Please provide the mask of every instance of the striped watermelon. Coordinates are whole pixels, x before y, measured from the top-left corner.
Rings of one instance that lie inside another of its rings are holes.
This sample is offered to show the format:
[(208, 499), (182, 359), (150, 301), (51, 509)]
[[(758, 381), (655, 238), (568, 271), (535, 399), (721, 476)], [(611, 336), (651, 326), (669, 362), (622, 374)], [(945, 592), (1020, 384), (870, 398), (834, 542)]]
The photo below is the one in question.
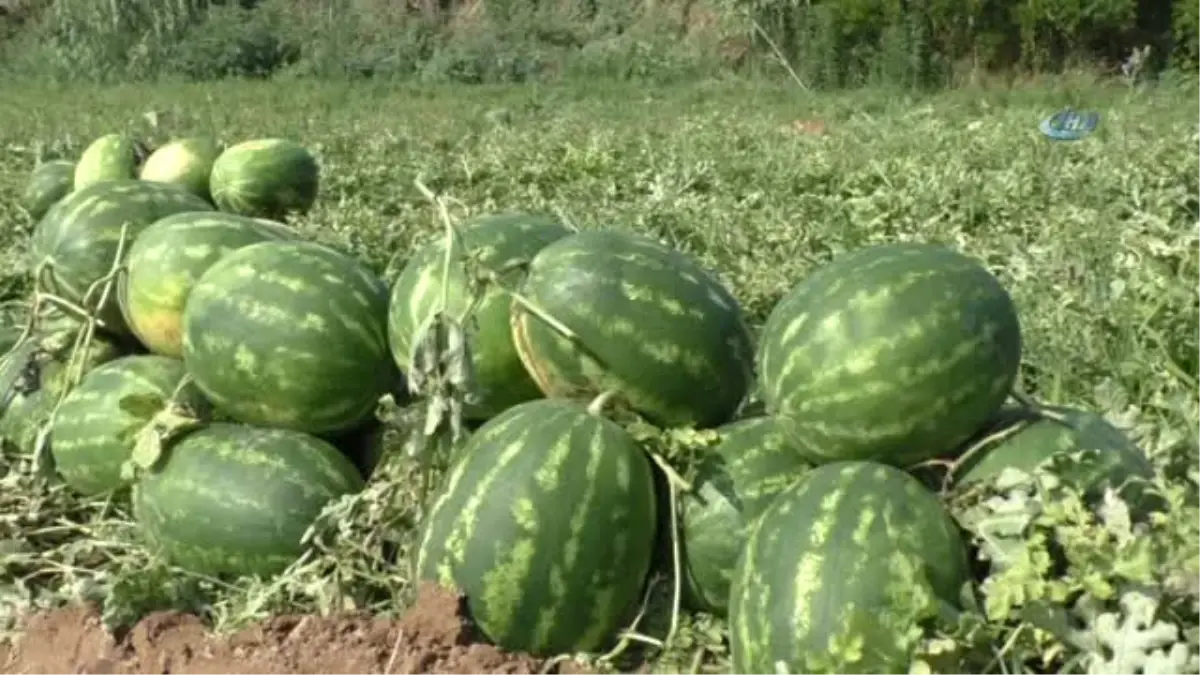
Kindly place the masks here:
[(651, 464), (632, 437), (619, 426), (570, 401), (540, 399), (516, 405), (485, 423), (467, 442), (461, 459), (453, 465), (425, 523), (416, 563), (419, 577), (459, 589), (466, 597), (473, 619), (493, 642), (505, 649), (540, 655), (596, 650), (613, 637), (635, 611), (650, 565), (656, 530), (656, 505)]
[(757, 358), (761, 389), (768, 406), (797, 448), (822, 461), (868, 459), (903, 466), (947, 453), (970, 436), (1003, 404), (1017, 376), (1021, 353), (1021, 333), (1015, 306), (1002, 284), (976, 261), (951, 249), (929, 244), (901, 243), (868, 247), (836, 259), (800, 283), (775, 307), (762, 331)]
[(734, 673), (777, 673), (779, 663), (791, 673), (906, 673), (923, 626), (945, 608), (959, 606), (962, 589), (970, 581), (966, 551), (960, 531), (937, 497), (903, 470), (875, 462), (849, 461), (821, 465), (780, 494), (752, 526), (734, 575), (729, 606), (730, 641)]
[(213, 201), (220, 210), (242, 215), (280, 220), (292, 213), (306, 213), (316, 201), (319, 185), (319, 165), (308, 149), (292, 141), (283, 139), (259, 139), (242, 142), (225, 149), (213, 164), (209, 187)]
[[(60, 404), (51, 428), (51, 448), (56, 467), (66, 484), (79, 493), (90, 495), (106, 493), (126, 486), (121, 474), (121, 465), (129, 459), (136, 441), (136, 435), (167, 402), (179, 386), (185, 373), (181, 361), (155, 355), (130, 355), (110, 361), (90, 371)], [(128, 397), (157, 401), (162, 405), (128, 407), (121, 402)], [(185, 387), (183, 395), (189, 403), (201, 407), (204, 403), (190, 387)]]
[(194, 194), (207, 200), (211, 198), (209, 187), (210, 175), (215, 161), (222, 149), (215, 139), (208, 137), (189, 137), (174, 140), (162, 146), (149, 155), (140, 170), (139, 180), (171, 183), (181, 185)]
[(203, 272), (224, 255), (243, 246), (268, 240), (299, 238), (298, 234), (282, 224), (214, 211), (177, 213), (157, 221), (144, 230), (130, 247), (126, 263), (127, 273), (122, 276), (118, 296), (124, 319), (134, 334), (151, 352), (177, 358), (182, 356), (181, 322), (185, 302), (192, 288)]
[(75, 163), (65, 160), (52, 160), (37, 165), (33, 170), (21, 199), (21, 205), (35, 221), (41, 219), (51, 206), (71, 192), (73, 188)]
[(182, 357), (197, 386), (222, 410), (240, 422), (320, 434), (348, 430), (371, 416), (381, 395), (396, 388), (400, 379), (388, 350), (386, 322), (388, 287), (359, 261), (330, 248), (306, 241), (267, 241), (239, 248), (214, 263), (196, 282), (187, 301), (183, 317)]
[(73, 180), (73, 190), (79, 190), (91, 185), (107, 181), (135, 179), (140, 149), (136, 141), (124, 135), (114, 133), (102, 136), (96, 139), (84, 150), (75, 166)]
[(753, 345), (739, 303), (711, 274), (690, 257), (642, 237), (617, 231), (584, 231), (559, 240), (542, 249), (533, 260), (521, 291), (527, 298), (574, 333), (579, 342), (568, 340), (523, 307), (514, 304), (512, 323), (514, 341), (523, 364), (545, 394), (554, 397), (586, 397), (602, 391), (615, 391), (633, 409), (659, 426), (715, 427), (730, 420), (750, 389), (753, 376)]
[(989, 436), (1010, 432), (962, 457), (953, 472), (954, 489), (961, 490), (973, 484), (993, 482), (1008, 468), (1029, 472), (1053, 457), (1068, 459), (1059, 476), (1094, 502), (1100, 500), (1107, 488), (1118, 490), (1140, 516), (1165, 506), (1160, 497), (1147, 489), (1155, 477), (1154, 467), (1144, 453), (1120, 430), (1103, 417), (1089, 411), (1068, 407), (1047, 405), (1036, 411), (1022, 407), (1005, 408), (996, 417), (996, 422), (984, 431)]
[[(138, 234), (155, 221), (177, 212), (212, 210), (204, 200), (175, 185), (128, 180), (97, 184), (77, 190), (55, 204), (36, 226), (31, 243), (33, 265), (51, 265), (52, 279), (47, 290), (78, 304), (90, 286), (110, 273), (116, 255), (123, 226), (127, 226), (126, 250)], [(107, 330), (120, 335), (128, 331), (121, 314), (115, 285), (99, 315)]]
[(300, 432), (215, 422), (168, 445), (160, 463), (141, 478), (134, 491), (134, 514), (140, 529), (151, 548), (175, 565), (195, 573), (216, 576), (271, 576), (283, 570), (305, 552), (300, 539), (319, 513), (331, 500), (360, 491), (364, 483), (353, 464), (328, 442)]
[[(411, 259), (393, 286), (389, 310), (389, 338), (392, 354), (399, 367), (406, 373), (411, 370), (414, 342), (429, 323), (435, 312), (442, 311), (443, 295), (449, 315), (461, 320), (467, 308), (470, 278), (461, 261), (465, 249), (475, 255), (480, 265), (496, 273), (516, 261), (527, 261), (548, 244), (570, 234), (570, 230), (551, 217), (516, 213), (491, 215), (474, 220), (463, 227), (461, 241), (456, 237), (451, 251), (454, 262), (444, 283), (446, 252), (444, 239), (426, 246)], [(487, 419), (511, 406), (540, 396), (540, 391), (526, 372), (513, 345), (510, 319), (511, 295), (491, 284), (475, 311), (470, 337), (476, 399), (466, 412), (470, 418)], [(510, 286), (519, 282), (522, 271), (513, 269), (503, 281)]]
[(691, 493), (681, 501), (681, 533), (687, 564), (687, 578), (690, 603), (697, 609), (723, 615), (727, 612), (731, 579), (745, 541), (748, 525), (764, 511), (775, 497), (792, 483), (802, 478), (811, 468), (787, 442), (774, 420), (765, 417), (737, 421), (720, 429), (722, 441), (702, 462)]

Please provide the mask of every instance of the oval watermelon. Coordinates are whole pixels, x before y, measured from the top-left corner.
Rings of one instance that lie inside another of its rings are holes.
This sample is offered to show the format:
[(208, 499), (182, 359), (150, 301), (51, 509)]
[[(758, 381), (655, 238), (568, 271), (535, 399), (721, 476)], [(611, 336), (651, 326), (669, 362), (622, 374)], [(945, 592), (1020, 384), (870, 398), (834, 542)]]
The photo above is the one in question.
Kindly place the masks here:
[(762, 417), (737, 421), (719, 429), (722, 439), (718, 446), (702, 460), (690, 494), (685, 495), (680, 504), (681, 517), (680, 530), (686, 562), (689, 601), (695, 608), (723, 616), (727, 612), (731, 579), (745, 541), (747, 528), (770, 504), (775, 497), (792, 483), (802, 478), (812, 468), (789, 444), (773, 419)]
[[(181, 361), (155, 355), (130, 355), (108, 362), (90, 371), (60, 404), (51, 428), (51, 448), (56, 467), (64, 482), (74, 490), (85, 495), (102, 494), (126, 487), (126, 482), (121, 476), (121, 465), (130, 458), (138, 433), (168, 401), (177, 390), (186, 372)], [(191, 386), (185, 386), (178, 400), (200, 407), (204, 403)], [(155, 405), (140, 402), (121, 404), (130, 396)]]
[(824, 266), (795, 287), (772, 311), (762, 331), (757, 357), (761, 389), (768, 408), (797, 448), (821, 461), (867, 459), (903, 466), (948, 453), (972, 434), (1004, 403), (1016, 378), (1021, 359), (1021, 333), (1017, 313), (1009, 294), (996, 278), (972, 258), (938, 245), (903, 243), (868, 247), (848, 254)]
[(211, 199), (209, 184), (213, 166), (222, 149), (215, 139), (208, 137), (189, 137), (173, 140), (157, 149), (147, 157), (140, 170), (139, 180), (177, 184), (187, 189), (194, 194), (207, 200)]
[(53, 205), (72, 191), (74, 182), (75, 163), (65, 160), (52, 160), (37, 165), (33, 170), (21, 199), (21, 205), (35, 221), (40, 220)]
[(715, 427), (730, 420), (750, 389), (753, 376), (753, 344), (739, 303), (720, 283), (694, 259), (643, 237), (614, 231), (584, 231), (547, 245), (534, 257), (522, 289), (524, 296), (574, 333), (579, 342), (569, 340), (517, 303), (513, 305), (512, 326), (514, 343), (527, 370), (547, 397), (589, 397), (602, 391), (616, 391), (627, 405), (659, 426)]
[[(155, 221), (173, 213), (211, 210), (211, 205), (180, 187), (166, 184), (128, 180), (95, 184), (72, 193), (53, 206), (35, 228), (31, 244), (33, 267), (49, 264), (51, 273), (47, 290), (78, 304), (91, 286), (111, 272), (118, 249), (122, 227), (127, 226), (126, 252), (139, 233)], [(124, 334), (128, 332), (121, 313), (114, 283), (113, 290), (98, 315), (106, 330), (115, 334)]]
[(319, 244), (301, 241), (267, 241), (239, 248), (214, 263), (196, 282), (183, 310), (183, 360), (199, 388), (224, 412), (241, 422), (320, 434), (349, 430), (370, 416), (383, 393), (395, 390), (401, 379), (388, 349), (386, 324), (388, 287), (358, 260)]
[(217, 576), (271, 576), (283, 570), (305, 552), (300, 539), (323, 508), (334, 499), (360, 491), (364, 483), (355, 466), (328, 442), (300, 432), (223, 423), (216, 423), (192, 432), (166, 447), (160, 463), (141, 478), (134, 491), (134, 513), (138, 525), (151, 548), (175, 565), (195, 573)]
[(186, 300), (199, 277), (214, 263), (228, 253), (244, 246), (269, 240), (297, 239), (300, 235), (283, 224), (214, 211), (177, 213), (157, 221), (145, 229), (132, 244), (126, 259), (126, 272), (121, 279), (118, 295), (123, 316), (131, 331), (151, 352), (178, 358), (182, 357), (182, 316)]
[(73, 180), (73, 189), (77, 191), (94, 184), (109, 181), (135, 179), (138, 160), (138, 148), (134, 140), (122, 134), (112, 133), (97, 138), (82, 152), (75, 166)]
[(650, 462), (632, 437), (619, 426), (570, 401), (540, 399), (516, 405), (482, 425), (467, 443), (447, 477), (424, 526), (416, 566), (420, 578), (455, 587), (465, 594), (473, 619), (493, 642), (506, 650), (542, 655), (595, 650), (611, 639), (636, 608), (650, 565), (656, 530), (656, 503)]
[[(550, 216), (515, 213), (490, 215), (470, 221), (461, 231), (461, 238), (455, 237), (451, 252), (452, 263), (444, 280), (446, 251), (444, 238), (425, 247), (411, 259), (393, 285), (389, 309), (389, 340), (393, 357), (401, 370), (407, 373), (411, 370), (414, 343), (436, 312), (443, 311), (461, 321), (467, 309), (470, 278), (462, 261), (463, 255), (474, 255), (480, 266), (497, 273), (519, 260), (528, 261), (546, 245), (570, 234), (570, 230)], [(540, 396), (540, 391), (527, 373), (513, 344), (510, 326), (511, 294), (491, 284), (484, 293), (468, 330), (474, 376), (474, 401), (467, 406), (466, 414), (473, 419), (487, 419), (514, 405)], [(501, 280), (507, 286), (515, 288), (523, 274), (521, 269), (511, 269)]]
[(906, 673), (925, 624), (936, 618), (941, 608), (959, 606), (962, 589), (970, 580), (966, 551), (960, 531), (937, 497), (903, 470), (874, 462), (846, 461), (821, 465), (779, 494), (751, 528), (733, 578), (729, 610), (730, 640), (734, 673), (776, 673), (781, 662), (790, 673)]
[(242, 142), (225, 149), (214, 162), (209, 185), (213, 201), (220, 210), (242, 215), (280, 220), (293, 213), (306, 213), (316, 201), (319, 187), (319, 166), (314, 156), (303, 146), (287, 139), (259, 139)]

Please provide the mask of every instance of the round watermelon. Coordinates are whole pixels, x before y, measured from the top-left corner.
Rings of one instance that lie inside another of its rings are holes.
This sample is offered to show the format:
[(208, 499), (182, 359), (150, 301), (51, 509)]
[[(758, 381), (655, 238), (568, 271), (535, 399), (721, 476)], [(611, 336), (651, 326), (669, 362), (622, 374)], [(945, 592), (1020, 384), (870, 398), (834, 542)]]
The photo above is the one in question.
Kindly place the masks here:
[(328, 442), (301, 432), (224, 423), (216, 423), (189, 433), (165, 447), (163, 459), (139, 480), (133, 498), (135, 519), (150, 548), (175, 565), (194, 573), (220, 577), (269, 576), (279, 573), (303, 554), (302, 537), (328, 502), (363, 489), (363, 481), (354, 465)]
[[(119, 358), (101, 365), (89, 372), (61, 403), (51, 428), (51, 449), (56, 468), (66, 484), (74, 490), (85, 495), (103, 494), (126, 487), (121, 475), (122, 464), (131, 457), (138, 433), (160, 410), (164, 409), (186, 374), (183, 365), (179, 360), (156, 355), (132, 355)], [(190, 386), (185, 386), (177, 400), (198, 407), (203, 407), (203, 401)]]
[(295, 239), (300, 236), (293, 230), (281, 224), (215, 211), (177, 213), (157, 221), (144, 230), (133, 243), (126, 259), (126, 273), (121, 278), (118, 295), (123, 316), (131, 331), (151, 352), (178, 358), (182, 357), (182, 318), (185, 302), (199, 277), (214, 263), (227, 253), (247, 245), (269, 240)]
[(74, 182), (75, 163), (65, 160), (52, 160), (37, 165), (32, 171), (21, 200), (21, 205), (35, 221), (41, 219), (53, 205), (72, 191)]
[(610, 641), (635, 613), (650, 566), (656, 531), (657, 512), (651, 463), (633, 438), (619, 426), (570, 401), (541, 399), (516, 405), (482, 425), (467, 442), (445, 480), (424, 524), (416, 564), (418, 576), (464, 593), (473, 619), (490, 640), (504, 649), (542, 656), (595, 650)]
[(282, 219), (293, 213), (306, 213), (316, 201), (319, 184), (319, 166), (314, 156), (303, 146), (287, 139), (259, 139), (242, 142), (225, 149), (215, 161), (210, 178), (210, 190), (214, 202), (220, 210), (247, 216)]
[[(35, 228), (31, 242), (32, 264), (35, 269), (42, 264), (50, 266), (48, 290), (78, 305), (90, 287), (110, 273), (117, 253), (123, 225), (127, 228), (126, 251), (140, 232), (157, 220), (177, 212), (211, 210), (211, 205), (180, 187), (174, 185), (128, 180), (95, 184), (73, 192), (52, 207)], [(128, 333), (121, 312), (114, 282), (110, 295), (98, 314), (106, 330), (116, 334)], [(92, 306), (99, 300), (98, 293), (93, 293)]]
[[(461, 321), (467, 310), (473, 279), (468, 276), (471, 267), (462, 263), (465, 255), (473, 256), (480, 267), (493, 272), (507, 271), (501, 282), (507, 287), (516, 287), (524, 271), (510, 266), (522, 260), (527, 262), (547, 245), (572, 233), (569, 229), (550, 216), (514, 213), (485, 216), (466, 224), (451, 246), (451, 267), (445, 268), (446, 250), (444, 238), (420, 250), (409, 262), (393, 285), (389, 309), (389, 340), (393, 357), (401, 370), (407, 373), (411, 370), (414, 344), (438, 311)], [(477, 419), (487, 419), (515, 404), (539, 397), (541, 392), (526, 371), (513, 344), (510, 320), (511, 294), (494, 284), (489, 283), (468, 327), (474, 379), (474, 401), (467, 407), (467, 416)]]
[(106, 181), (135, 179), (136, 175), (139, 149), (135, 141), (125, 135), (113, 133), (102, 136), (96, 139), (84, 150), (75, 166), (73, 180), (73, 189), (77, 190)]
[(196, 281), (184, 309), (182, 347), (184, 363), (198, 386), (219, 408), (240, 422), (320, 434), (349, 430), (371, 416), (381, 394), (395, 390), (401, 380), (388, 349), (386, 324), (388, 295), (387, 286), (358, 260), (319, 244), (301, 241), (267, 241), (238, 248), (211, 265)]
[(972, 434), (1004, 403), (1016, 379), (1021, 357), (1021, 332), (1015, 305), (1003, 285), (977, 261), (952, 249), (930, 244), (900, 243), (867, 247), (835, 259), (806, 278), (776, 305), (762, 330), (757, 357), (761, 389), (767, 406), (797, 449), (821, 461), (868, 459), (905, 467), (949, 452)]
[(209, 187), (210, 176), (214, 164), (222, 149), (215, 139), (208, 137), (189, 137), (174, 140), (160, 147), (148, 156), (139, 173), (139, 180), (177, 184), (187, 189), (194, 194), (207, 200), (211, 198)]
[(511, 314), (514, 344), (528, 372), (547, 396), (572, 398), (589, 397), (604, 391), (616, 392), (625, 404), (659, 426), (715, 427), (730, 420), (750, 389), (753, 376), (753, 344), (739, 303), (716, 278), (691, 257), (642, 237), (621, 232), (596, 230), (577, 233), (546, 246), (534, 257), (521, 291), (528, 300), (575, 334), (570, 340), (523, 306), (515, 303)]
[(723, 616), (727, 611), (731, 579), (745, 541), (748, 527), (770, 504), (773, 498), (794, 482), (801, 479), (811, 468), (789, 444), (773, 419), (765, 417), (737, 421), (719, 429), (722, 439), (714, 451), (702, 459), (691, 493), (684, 495), (680, 503), (681, 518), (680, 531), (686, 562), (688, 597), (695, 608)]
[(780, 493), (752, 526), (735, 570), (730, 593), (729, 624), (733, 672), (746, 673), (791, 673), (899, 673), (907, 671), (924, 630), (935, 622), (943, 610), (960, 606), (963, 589), (970, 581), (966, 549), (958, 528), (936, 495), (903, 470), (875, 462), (851, 461), (824, 464)]

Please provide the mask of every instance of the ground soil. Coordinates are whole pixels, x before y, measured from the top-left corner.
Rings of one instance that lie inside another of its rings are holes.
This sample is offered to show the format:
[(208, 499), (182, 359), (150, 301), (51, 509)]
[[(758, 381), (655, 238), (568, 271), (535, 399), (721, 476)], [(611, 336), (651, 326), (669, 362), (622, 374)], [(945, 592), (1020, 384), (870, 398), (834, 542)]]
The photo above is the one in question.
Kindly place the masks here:
[(360, 615), (318, 616), (278, 616), (229, 635), (214, 635), (193, 615), (174, 612), (157, 612), (144, 618), (122, 636), (111, 635), (103, 628), (96, 608), (79, 606), (33, 614), (25, 619), (22, 636), (12, 645), (0, 645), (0, 673), (495, 673), (588, 672), (574, 663), (554, 665), (527, 655), (508, 654), (480, 640), (467, 617), (460, 596), (430, 585), (420, 590), (416, 604), (399, 620)]

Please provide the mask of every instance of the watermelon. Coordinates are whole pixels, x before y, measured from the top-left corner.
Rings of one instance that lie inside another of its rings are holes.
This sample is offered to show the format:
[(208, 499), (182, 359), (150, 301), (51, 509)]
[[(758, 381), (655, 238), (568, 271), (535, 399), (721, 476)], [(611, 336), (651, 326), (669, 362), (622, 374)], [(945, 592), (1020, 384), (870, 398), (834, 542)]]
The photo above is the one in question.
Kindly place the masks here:
[(126, 274), (122, 276), (118, 296), (124, 320), (133, 333), (151, 352), (178, 358), (182, 357), (181, 323), (185, 301), (200, 275), (224, 255), (243, 246), (268, 240), (295, 239), (300, 235), (286, 226), (268, 221), (214, 211), (177, 213), (157, 221), (143, 231), (129, 249)]
[(577, 340), (568, 339), (521, 305), (513, 305), (512, 326), (514, 343), (527, 370), (546, 396), (572, 398), (590, 396), (602, 391), (616, 392), (625, 404), (659, 426), (714, 427), (730, 420), (750, 389), (753, 376), (753, 344), (739, 303), (712, 274), (691, 257), (639, 236), (615, 231), (584, 231), (548, 244), (534, 258), (521, 291), (526, 298), (575, 334)]
[(32, 171), (27, 185), (21, 199), (21, 205), (35, 221), (41, 219), (51, 206), (71, 192), (73, 188), (75, 163), (65, 160), (54, 160), (38, 164)]
[(1149, 487), (1155, 476), (1154, 467), (1144, 453), (1120, 430), (1102, 416), (1086, 410), (1062, 406), (1045, 405), (1036, 410), (1015, 406), (1002, 409), (982, 435), (996, 436), (996, 440), (986, 443), (960, 459), (952, 473), (954, 489), (962, 490), (973, 484), (995, 482), (1003, 470), (1011, 468), (1028, 473), (1052, 458), (1068, 460), (1060, 468), (1060, 478), (1083, 493), (1087, 499), (1098, 503), (1107, 488), (1117, 490), (1130, 504), (1135, 514), (1141, 516), (1165, 506)]
[(686, 562), (688, 596), (694, 608), (723, 616), (727, 612), (731, 579), (744, 543), (748, 527), (788, 485), (802, 478), (811, 468), (787, 442), (775, 421), (766, 416), (737, 421), (719, 429), (722, 439), (718, 446), (702, 460), (690, 494), (685, 495), (680, 504), (681, 516), (680, 531)]
[(473, 619), (490, 640), (504, 649), (542, 655), (597, 650), (633, 617), (651, 563), (657, 513), (651, 464), (632, 437), (619, 426), (570, 401), (539, 399), (516, 405), (483, 424), (467, 442), (432, 505), (422, 533), (416, 563), (418, 576), (464, 593)]
[[(185, 374), (183, 364), (178, 360), (156, 355), (130, 355), (107, 362), (90, 371), (61, 403), (51, 428), (51, 448), (57, 470), (67, 485), (81, 494), (92, 495), (107, 493), (125, 487), (125, 481), (121, 476), (121, 465), (131, 457), (137, 434), (166, 404), (179, 386)], [(201, 408), (204, 403), (191, 386), (184, 385), (179, 401)]]
[(780, 493), (752, 526), (735, 570), (730, 596), (729, 619), (733, 673), (776, 673), (780, 663), (791, 673), (907, 673), (922, 628), (942, 610), (960, 606), (960, 595), (970, 580), (966, 548), (957, 526), (937, 497), (912, 476), (893, 466), (869, 461), (842, 461), (821, 465)]
[[(550, 216), (514, 213), (485, 216), (466, 224), (452, 246), (452, 265), (444, 283), (446, 252), (444, 239), (424, 247), (408, 263), (393, 286), (389, 309), (389, 340), (393, 357), (401, 370), (407, 373), (411, 370), (414, 344), (437, 312), (442, 311), (445, 296), (447, 314), (461, 321), (467, 309), (470, 278), (462, 262), (465, 249), (475, 255), (479, 265), (496, 273), (517, 261), (528, 261), (546, 245), (570, 234), (570, 230)], [(539, 397), (541, 392), (526, 371), (513, 345), (510, 323), (511, 295), (495, 285), (489, 284), (468, 328), (474, 378), (474, 401), (466, 408), (468, 417), (485, 420), (518, 403)], [(503, 279), (504, 286), (515, 287), (524, 271), (514, 268)]]
[(320, 434), (348, 430), (370, 417), (381, 394), (395, 390), (401, 380), (389, 353), (386, 328), (388, 293), (386, 285), (358, 260), (322, 245), (303, 241), (267, 241), (235, 249), (208, 268), (195, 283), (184, 309), (182, 347), (184, 363), (200, 389), (223, 411), (240, 422)]
[(292, 213), (306, 213), (316, 201), (319, 183), (319, 166), (313, 155), (303, 146), (287, 139), (259, 139), (242, 142), (225, 149), (214, 162), (210, 180), (210, 189), (213, 201), (220, 210), (248, 216), (281, 219)]
[(363, 481), (354, 465), (329, 443), (301, 432), (225, 423), (215, 423), (187, 434), (165, 448), (164, 457), (137, 482), (133, 500), (135, 519), (150, 548), (176, 566), (198, 574), (222, 577), (256, 576), (267, 577), (279, 573), (304, 553), (301, 538), (327, 503), (362, 489)]
[[(91, 285), (108, 275), (117, 253), (123, 226), (127, 226), (126, 252), (139, 233), (155, 221), (173, 213), (211, 210), (211, 206), (200, 198), (175, 185), (128, 180), (95, 184), (72, 193), (53, 206), (34, 229), (31, 246), (34, 267), (44, 264), (51, 265), (49, 287), (45, 289), (78, 304)], [(126, 334), (128, 330), (122, 317), (115, 282), (108, 298), (98, 314), (106, 330), (115, 334)], [(98, 290), (93, 296), (92, 305), (99, 300)]]
[(208, 137), (188, 137), (174, 140), (160, 147), (148, 156), (139, 173), (139, 180), (178, 184), (194, 194), (207, 200), (211, 198), (209, 187), (210, 174), (215, 161), (220, 154), (222, 149), (215, 139)]
[(96, 139), (84, 150), (75, 166), (73, 180), (73, 189), (77, 191), (88, 186), (106, 181), (135, 179), (136, 175), (139, 149), (135, 141), (125, 135), (113, 133), (102, 136)]
[(801, 282), (774, 307), (762, 331), (757, 356), (760, 384), (767, 406), (797, 449), (821, 461), (871, 460), (904, 466), (944, 454), (966, 440), (1004, 403), (1016, 378), (1021, 356), (1021, 331), (1013, 301), (999, 281), (974, 259), (940, 245), (900, 243), (867, 247), (835, 259)]
[(18, 392), (9, 403), (0, 419), (0, 440), (9, 444), (23, 455), (31, 455), (35, 450), (38, 433), (49, 419), (59, 400), (59, 395), (47, 388), (39, 388), (26, 393)]

